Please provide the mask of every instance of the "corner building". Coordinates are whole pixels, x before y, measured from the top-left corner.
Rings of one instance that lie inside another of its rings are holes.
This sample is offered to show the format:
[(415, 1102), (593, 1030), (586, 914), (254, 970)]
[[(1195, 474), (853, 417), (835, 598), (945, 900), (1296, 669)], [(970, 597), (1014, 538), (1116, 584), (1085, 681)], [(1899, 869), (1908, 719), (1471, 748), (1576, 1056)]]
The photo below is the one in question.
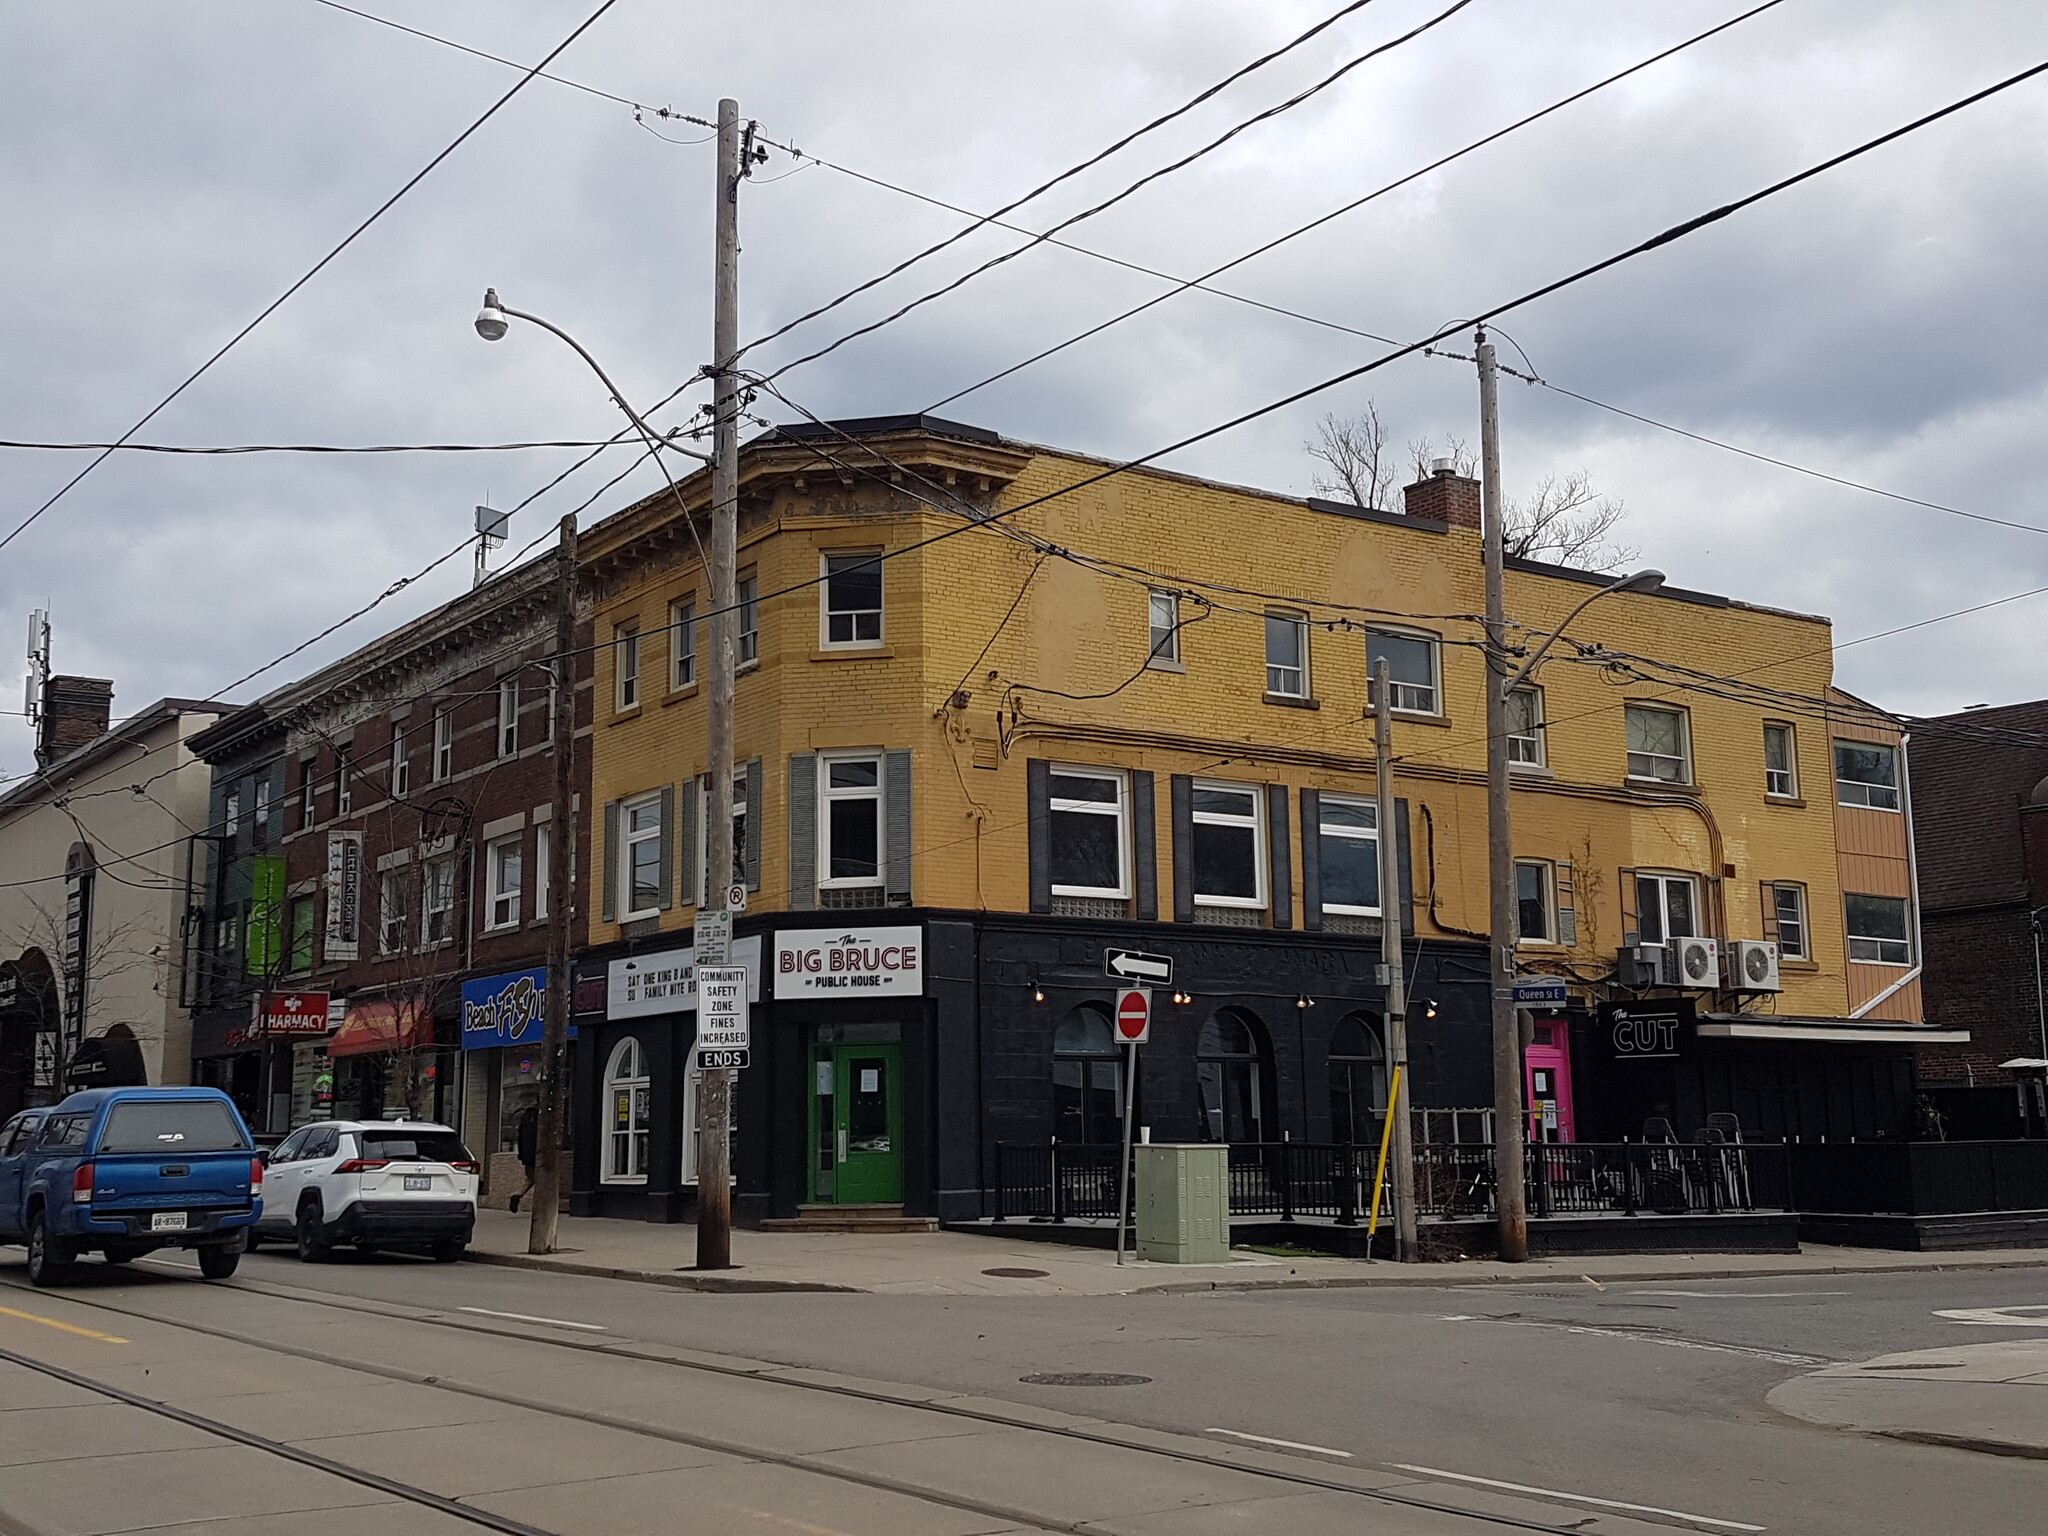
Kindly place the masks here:
[[(1147, 468), (1097, 480), (1106, 463), (933, 418), (897, 417), (778, 429), (747, 445), (741, 463), (734, 881), (748, 890), (735, 948), (754, 973), (753, 1055), (737, 1089), (737, 1209), (749, 1219), (829, 1220), (844, 1206), (953, 1221), (994, 1214), (997, 1184), (1030, 1150), (1119, 1139), (1125, 1066), (1111, 1040), (1110, 950), (1169, 959), (1136, 1083), (1136, 1122), (1158, 1140), (1376, 1142), (1388, 1092), (1379, 924), (1398, 920), (1408, 945), (1412, 1087), (1432, 1139), (1483, 1135), (1491, 1089), (1487, 988), (1481, 548), (1477, 483), (1445, 472), (1407, 489), (1402, 512), (1295, 499)], [(1686, 1134), (1710, 1113), (1736, 1112), (1749, 1135), (1877, 1134), (1908, 1114), (1918, 993), (1852, 975), (1829, 718), (1830, 634), (1826, 621), (1673, 588), (1607, 598), (1573, 630), (1607, 648), (1593, 657), (1566, 643), (1517, 703), (1515, 825), (1524, 969), (1563, 977), (1571, 1001), (1534, 1021), (1532, 1135), (1616, 1140), (1660, 1114)], [(578, 972), (577, 1211), (675, 1221), (695, 1206), (693, 917), (718, 891), (705, 862), (708, 476), (614, 514), (583, 536), (581, 578), (594, 649), (587, 949)], [(1518, 640), (1554, 627), (1605, 575), (1512, 561), (1507, 600)], [(1764, 992), (1676, 967), (1684, 939), (1775, 944), (1786, 956)], [(1392, 664), (1396, 824), (1376, 826), (1367, 668), (1381, 654)], [(1612, 1006), (1663, 1000), (1682, 1016), (1655, 1062), (1617, 1059)], [(1766, 674), (1785, 702), (1686, 679), (1676, 665), (1705, 677)], [(1397, 839), (1401, 887), (1383, 901), (1376, 864), (1379, 837)]]

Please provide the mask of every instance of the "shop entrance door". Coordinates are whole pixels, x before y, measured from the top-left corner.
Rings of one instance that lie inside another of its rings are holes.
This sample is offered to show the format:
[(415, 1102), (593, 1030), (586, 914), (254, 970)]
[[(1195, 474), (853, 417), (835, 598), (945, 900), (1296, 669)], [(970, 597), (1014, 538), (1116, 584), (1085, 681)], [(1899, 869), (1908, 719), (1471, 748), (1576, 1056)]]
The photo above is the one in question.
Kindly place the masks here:
[(1527, 1078), (1525, 1086), (1528, 1121), (1528, 1141), (1540, 1143), (1574, 1142), (1575, 1131), (1567, 1021), (1559, 1019), (1535, 1020), (1530, 1044), (1525, 1051)]
[[(892, 1043), (849, 1044), (820, 1042), (815, 1048), (814, 1069), (820, 1091), (814, 1098), (817, 1158), (813, 1182), (814, 1198), (839, 1204), (896, 1204), (902, 1200), (901, 1105), (900, 1045)], [(830, 1083), (830, 1096), (822, 1091)]]

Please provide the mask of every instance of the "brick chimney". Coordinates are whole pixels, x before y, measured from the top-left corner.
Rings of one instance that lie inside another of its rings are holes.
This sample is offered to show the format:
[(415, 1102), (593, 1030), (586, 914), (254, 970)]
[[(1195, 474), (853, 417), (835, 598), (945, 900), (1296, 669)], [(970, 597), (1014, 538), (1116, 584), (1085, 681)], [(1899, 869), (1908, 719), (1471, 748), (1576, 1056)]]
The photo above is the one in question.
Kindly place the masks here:
[(113, 688), (111, 680), (61, 675), (49, 677), (43, 687), (37, 761), (45, 766), (103, 735), (109, 729)]
[(1479, 531), (1482, 525), (1481, 487), (1478, 480), (1457, 473), (1450, 460), (1438, 459), (1433, 464), (1429, 477), (1404, 488), (1404, 509), (1407, 516), (1445, 522), (1448, 526)]

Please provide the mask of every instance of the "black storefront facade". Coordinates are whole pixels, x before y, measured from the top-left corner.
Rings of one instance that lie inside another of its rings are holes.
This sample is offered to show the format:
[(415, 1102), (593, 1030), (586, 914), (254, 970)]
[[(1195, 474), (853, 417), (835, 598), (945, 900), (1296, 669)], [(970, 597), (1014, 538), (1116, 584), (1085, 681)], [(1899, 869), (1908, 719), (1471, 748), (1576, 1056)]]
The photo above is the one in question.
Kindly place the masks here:
[[(753, 1223), (838, 1206), (901, 1207), (905, 1214), (959, 1222), (992, 1214), (998, 1146), (1114, 1140), (1120, 1127), (1121, 1065), (1108, 1023), (1117, 984), (1104, 967), (1108, 951), (1125, 947), (1169, 958), (1174, 980), (1155, 990), (1152, 1042), (1140, 1050), (1134, 1122), (1157, 1140), (1362, 1141), (1376, 1135), (1387, 1083), (1378, 938), (1366, 935), (902, 909), (740, 917), (734, 956), (754, 969), (751, 1062), (738, 1078), (734, 1156), (736, 1219)], [(578, 963), (574, 1213), (673, 1222), (694, 1217), (693, 988), (689, 934), (675, 931), (590, 951)], [(1472, 942), (1409, 943), (1411, 1088), (1417, 1108), (1476, 1109), (1492, 1098), (1483, 947)]]

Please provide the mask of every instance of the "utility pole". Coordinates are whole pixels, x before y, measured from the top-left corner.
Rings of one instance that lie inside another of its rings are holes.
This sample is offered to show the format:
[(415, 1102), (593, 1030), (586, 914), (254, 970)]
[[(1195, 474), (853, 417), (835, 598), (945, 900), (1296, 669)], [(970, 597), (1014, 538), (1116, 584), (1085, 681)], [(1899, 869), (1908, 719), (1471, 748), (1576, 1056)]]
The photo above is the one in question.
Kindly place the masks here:
[[(743, 173), (739, 108), (733, 99), (719, 101), (716, 182), (713, 368), (714, 396), (711, 524), (712, 595), (708, 765), (711, 776), (708, 837), (710, 899), (719, 910), (730, 912), (729, 889), (734, 876), (732, 781), (734, 750), (733, 708), (738, 626), (736, 583), (739, 382), (735, 374), (738, 349), (738, 258), (737, 197)], [(701, 1071), (699, 1104), (697, 1269), (730, 1268), (732, 1070), (716, 1068)]]
[(1416, 1223), (1412, 1126), (1410, 1114), (1405, 980), (1400, 912), (1399, 852), (1396, 834), (1391, 737), (1391, 665), (1384, 657), (1376, 663), (1372, 686), (1375, 714), (1376, 817), (1383, 961), (1387, 974), (1386, 997), (1387, 1041), (1390, 1069), (1396, 1069), (1394, 1098), (1387, 1111), (1392, 1118), (1393, 1194), (1397, 1262), (1412, 1262), (1416, 1257)]
[(1512, 840), (1505, 687), (1509, 673), (1505, 641), (1503, 508), (1500, 484), (1496, 355), (1482, 325), (1475, 334), (1481, 410), (1481, 458), (1487, 676), (1486, 699), (1490, 921), (1490, 989), (1495, 1099), (1494, 1134), (1498, 1256), (1506, 1262), (1524, 1262), (1528, 1255), (1520, 1021), (1513, 1001), (1518, 925)]
[(561, 518), (555, 587), (556, 627), (550, 709), (553, 774), (549, 825), (548, 914), (548, 966), (544, 1002), (542, 1066), (535, 1146), (528, 1253), (545, 1254), (554, 1251), (558, 1227), (564, 1120), (569, 1088), (568, 1024), (571, 992), (572, 877), (577, 851), (574, 838), (573, 782), (575, 695), (573, 664), (578, 523), (573, 512)]

